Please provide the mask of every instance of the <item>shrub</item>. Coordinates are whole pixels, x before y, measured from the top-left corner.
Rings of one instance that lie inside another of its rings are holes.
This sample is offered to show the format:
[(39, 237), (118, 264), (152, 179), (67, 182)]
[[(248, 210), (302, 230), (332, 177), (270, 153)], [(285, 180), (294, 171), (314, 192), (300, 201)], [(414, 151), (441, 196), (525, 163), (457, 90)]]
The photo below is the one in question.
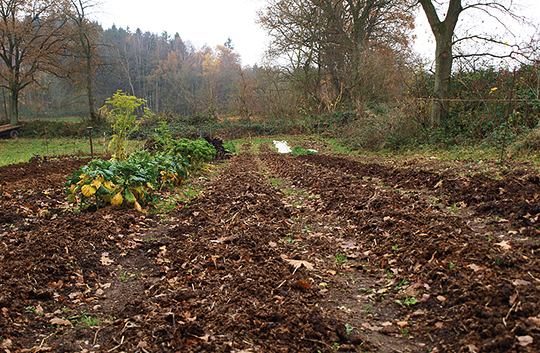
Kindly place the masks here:
[[(105, 105), (102, 110), (107, 117), (113, 121), (112, 129), (114, 133), (111, 140), (110, 145), (115, 151), (113, 158), (114, 160), (121, 161), (125, 160), (127, 156), (125, 149), (125, 142), (132, 133), (138, 129), (139, 122), (135, 113), (137, 109), (146, 104), (146, 100), (137, 98), (133, 96), (126, 94), (119, 90), (113, 97), (106, 100)], [(150, 118), (152, 114), (147, 107), (143, 107), (143, 118)]]

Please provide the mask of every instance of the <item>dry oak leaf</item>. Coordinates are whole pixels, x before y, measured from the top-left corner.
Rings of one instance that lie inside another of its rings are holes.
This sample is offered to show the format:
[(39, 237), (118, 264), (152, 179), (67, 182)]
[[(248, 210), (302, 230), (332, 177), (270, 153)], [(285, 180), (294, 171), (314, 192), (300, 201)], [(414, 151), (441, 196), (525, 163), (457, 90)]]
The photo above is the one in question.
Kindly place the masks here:
[(50, 321), (51, 324), (56, 325), (72, 326), (73, 324), (68, 320), (55, 317), (56, 318), (52, 318)]
[(493, 245), (501, 247), (501, 249), (506, 250), (510, 250), (512, 248), (508, 241), (504, 240), (499, 243), (496, 243)]
[(531, 336), (527, 335), (525, 336), (519, 336), (517, 337), (519, 345), (522, 346), (526, 346), (533, 343), (533, 339)]
[(292, 260), (287, 258), (286, 255), (281, 255), (281, 258), (285, 261), (292, 265), (295, 269), (296, 270), (301, 267), (303, 266), (307, 268), (308, 270), (312, 270), (314, 269), (314, 265), (311, 263), (307, 261), (299, 260)]

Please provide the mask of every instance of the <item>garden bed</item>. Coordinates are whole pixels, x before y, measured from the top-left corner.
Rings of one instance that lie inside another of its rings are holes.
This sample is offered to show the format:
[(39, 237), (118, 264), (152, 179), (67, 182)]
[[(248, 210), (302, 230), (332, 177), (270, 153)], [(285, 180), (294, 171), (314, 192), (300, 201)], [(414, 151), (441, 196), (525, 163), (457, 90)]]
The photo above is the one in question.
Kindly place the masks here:
[(144, 352), (332, 352), (336, 351), (425, 352), (534, 352), (540, 350), (540, 278), (538, 225), (540, 188), (537, 176), (523, 165), (515, 170), (501, 169), (497, 175), (486, 174), (459, 161), (450, 166), (438, 160), (417, 160), (406, 163), (385, 159), (324, 155), (292, 156), (275, 153), (265, 144), (262, 155), (240, 154), (230, 159), (213, 180), (198, 179), (205, 191), (194, 199), (179, 203), (173, 212), (157, 215), (107, 208), (94, 212), (74, 212), (66, 197), (65, 178), (88, 160), (43, 161), (0, 168), (0, 351), (109, 352), (117, 351)]

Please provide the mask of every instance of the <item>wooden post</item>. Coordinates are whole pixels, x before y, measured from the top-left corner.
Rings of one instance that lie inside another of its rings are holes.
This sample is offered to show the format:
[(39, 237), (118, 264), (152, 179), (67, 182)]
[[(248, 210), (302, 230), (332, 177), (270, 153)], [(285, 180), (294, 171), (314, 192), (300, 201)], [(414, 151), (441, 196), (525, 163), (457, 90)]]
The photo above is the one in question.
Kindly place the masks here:
[(91, 150), (91, 157), (93, 160), (94, 156), (93, 150), (92, 133), (93, 127), (87, 127), (87, 129), (89, 133), (90, 144)]

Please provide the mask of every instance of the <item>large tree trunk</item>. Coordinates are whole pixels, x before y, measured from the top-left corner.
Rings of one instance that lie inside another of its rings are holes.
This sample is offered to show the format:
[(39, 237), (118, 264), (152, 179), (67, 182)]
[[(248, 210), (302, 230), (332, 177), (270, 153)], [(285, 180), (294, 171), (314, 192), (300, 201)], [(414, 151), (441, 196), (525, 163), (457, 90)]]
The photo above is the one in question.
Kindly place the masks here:
[(452, 57), (452, 47), (451, 42), (452, 38), (445, 38), (448, 36), (438, 36), (436, 39), (436, 64), (434, 82), (434, 99), (431, 109), (431, 122), (432, 126), (437, 126), (448, 116), (448, 112), (450, 92), (450, 82), (453, 58)]
[(89, 57), (87, 58), (86, 73), (86, 87), (88, 102), (89, 112), (90, 118), (92, 123), (95, 124), (99, 122), (99, 117), (96, 113), (94, 106), (95, 104), (95, 100), (93, 92), (93, 78), (91, 58)]
[(18, 104), (19, 90), (16, 88), (10, 88), (9, 110), (10, 120), (10, 125), (13, 126), (19, 125), (19, 121), (18, 119), (19, 115), (18, 108)]
[(432, 105), (431, 114), (431, 120), (432, 126), (436, 126), (447, 117), (450, 93), (450, 82), (453, 58), (452, 55), (452, 41), (455, 28), (460, 14), (463, 9), (461, 5), (461, 0), (450, 0), (445, 20), (441, 22), (434, 6), (432, 0), (419, 0), (427, 17), (429, 23), (436, 40), (435, 77), (434, 97), (435, 99)]

